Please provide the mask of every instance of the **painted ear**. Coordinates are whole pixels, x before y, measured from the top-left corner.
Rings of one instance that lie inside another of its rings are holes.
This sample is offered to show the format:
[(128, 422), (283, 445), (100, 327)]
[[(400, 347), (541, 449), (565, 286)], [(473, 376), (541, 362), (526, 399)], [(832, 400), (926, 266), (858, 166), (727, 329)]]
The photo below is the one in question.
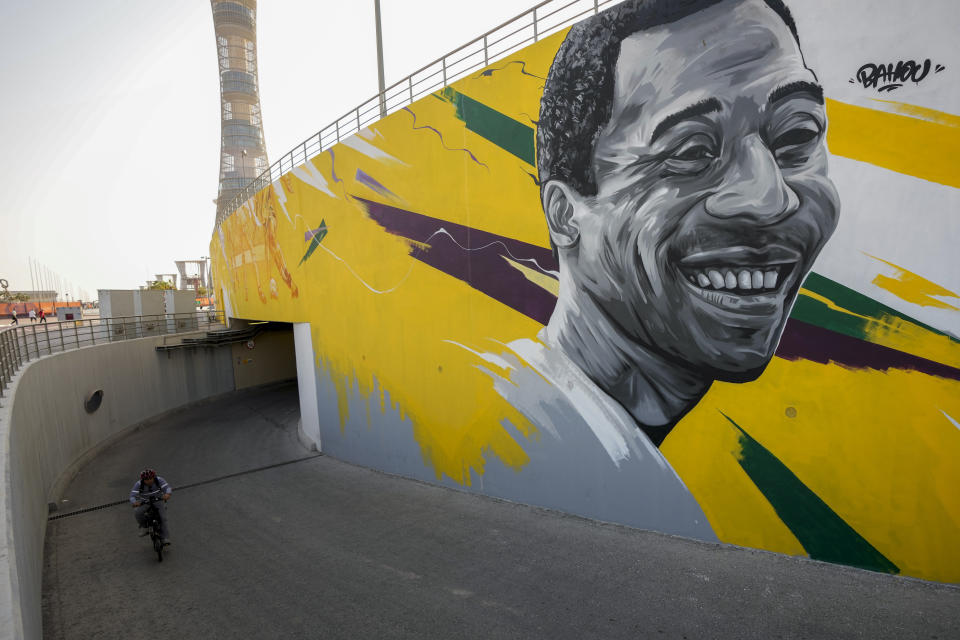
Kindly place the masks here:
[(575, 218), (575, 211), (576, 205), (579, 201), (579, 195), (569, 186), (560, 180), (551, 180), (545, 186), (543, 193), (543, 207), (548, 223), (551, 239), (554, 245), (559, 248), (566, 249), (575, 246), (579, 240), (579, 230)]

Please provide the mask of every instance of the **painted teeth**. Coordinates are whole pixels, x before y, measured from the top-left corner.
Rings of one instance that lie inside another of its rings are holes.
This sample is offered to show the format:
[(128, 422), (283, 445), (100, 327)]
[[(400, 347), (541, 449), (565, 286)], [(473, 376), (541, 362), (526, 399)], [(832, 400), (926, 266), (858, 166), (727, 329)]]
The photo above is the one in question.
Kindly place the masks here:
[(779, 280), (779, 269), (775, 268), (763, 270), (759, 269), (716, 268), (699, 271), (687, 276), (691, 283), (705, 289), (752, 290), (771, 290), (777, 287)]

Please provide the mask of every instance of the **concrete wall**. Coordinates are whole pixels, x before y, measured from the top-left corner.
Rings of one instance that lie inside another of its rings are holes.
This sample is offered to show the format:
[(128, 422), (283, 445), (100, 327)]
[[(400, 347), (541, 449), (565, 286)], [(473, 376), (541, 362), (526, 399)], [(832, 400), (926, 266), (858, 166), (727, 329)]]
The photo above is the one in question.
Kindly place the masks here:
[(295, 379), (297, 375), (297, 362), (294, 347), (294, 336), (291, 326), (280, 329), (264, 330), (248, 342), (232, 344), (233, 368), (237, 390), (282, 380)]
[[(40, 605), (44, 538), (51, 491), (78, 458), (113, 436), (156, 415), (199, 400), (235, 390), (235, 379), (229, 348), (184, 350), (167, 354), (154, 351), (162, 339), (148, 338), (85, 348), (56, 355), (30, 363), (17, 376), (0, 410), (2, 496), (5, 539), (0, 557), (9, 563), (9, 571), (0, 578), (0, 599), (9, 595), (10, 606), (3, 606), (0, 615), (0, 637), (33, 639), (41, 637), (41, 612)], [(103, 389), (103, 404), (91, 415), (84, 410), (84, 399), (96, 389)]]
[(299, 401), (301, 409), (301, 418), (298, 433), (302, 441), (308, 448), (312, 447), (322, 451), (317, 393), (317, 372), (309, 323), (294, 323), (293, 330), (296, 358), (296, 373), (298, 381)]
[(135, 315), (134, 298), (134, 290), (98, 290), (98, 294), (100, 317), (104, 318), (117, 317), (126, 317)]
[[(325, 453), (391, 472), (633, 526), (935, 580), (960, 583), (960, 274), (955, 253), (960, 240), (960, 49), (954, 45), (960, 6), (952, 0), (931, 0), (902, 20), (902, 3), (789, 0), (800, 44), (784, 15), (760, 0), (675, 3), (651, 16), (646, 3), (627, 1), (573, 28), (549, 36), (384, 118), (283, 175), (236, 210), (215, 230), (210, 248), (217, 287), (237, 317), (310, 324), (320, 434)], [(304, 329), (298, 329), (298, 358), (305, 358)]]
[(134, 300), (134, 315), (143, 316), (161, 315), (165, 313), (164, 309), (165, 305), (165, 292), (161, 290), (139, 290), (133, 292)]
[(83, 319), (82, 306), (66, 306), (64, 307), (57, 307), (56, 314), (58, 321), (77, 321)]
[(164, 296), (164, 313), (173, 314), (196, 312), (195, 291), (173, 290), (167, 290), (163, 292)]

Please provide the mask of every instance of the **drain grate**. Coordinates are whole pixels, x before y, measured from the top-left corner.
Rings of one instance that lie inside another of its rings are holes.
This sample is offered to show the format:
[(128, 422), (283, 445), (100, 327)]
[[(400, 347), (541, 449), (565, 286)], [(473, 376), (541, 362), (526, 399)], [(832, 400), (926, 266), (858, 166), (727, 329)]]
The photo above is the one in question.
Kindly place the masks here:
[(48, 517), (48, 521), (81, 514), (103, 509), (128, 503), (127, 499), (126, 500), (103, 504), (78, 510), (71, 512), (56, 515)]
[[(193, 488), (218, 482), (228, 479), (259, 472), (271, 469), (314, 459), (323, 456), (321, 452), (313, 455), (264, 466), (220, 476), (200, 481), (177, 486), (176, 488), (178, 492)], [(52, 521), (108, 508), (121, 505), (129, 504), (129, 500), (121, 500), (55, 515), (48, 517), (48, 521)]]

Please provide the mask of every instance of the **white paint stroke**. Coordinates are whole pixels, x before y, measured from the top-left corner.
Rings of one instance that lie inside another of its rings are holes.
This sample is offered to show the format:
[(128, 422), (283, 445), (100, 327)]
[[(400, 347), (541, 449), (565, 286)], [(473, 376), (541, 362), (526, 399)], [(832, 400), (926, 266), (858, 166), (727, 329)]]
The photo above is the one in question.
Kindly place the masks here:
[(407, 279), (412, 271), (414, 265), (412, 260), (407, 272), (396, 285), (388, 289), (381, 290), (372, 286), (363, 279), (350, 265), (347, 261), (337, 255), (322, 243), (318, 246), (325, 251), (335, 259), (343, 264), (355, 278), (369, 290), (374, 293), (381, 294), (391, 293), (400, 287)]
[(374, 160), (404, 166), (410, 166), (358, 136), (353, 136), (340, 142), (344, 145)]
[(280, 207), (291, 224), (294, 224), (286, 208), (287, 197), (281, 181), (277, 180), (272, 183), (277, 200)]
[(484, 360), (504, 370), (512, 370), (516, 368), (506, 360), (495, 354), (479, 352), (453, 340), (446, 339), (442, 341), (454, 345), (469, 352), (475, 356)]
[(334, 198), (337, 197), (330, 189), (327, 181), (320, 171), (313, 165), (311, 161), (307, 161), (304, 165), (299, 166), (292, 169), (292, 173), (302, 181)]
[(530, 365), (557, 389), (581, 415), (614, 464), (619, 467), (621, 461), (631, 458), (640, 459), (648, 458), (662, 469), (669, 468), (662, 456), (622, 408), (588, 378), (559, 348), (553, 349), (549, 345), (529, 340), (516, 340), (509, 345), (513, 352)]
[(953, 425), (959, 429), (960, 429), (960, 423), (944, 411), (942, 409), (941, 412)]
[(559, 272), (550, 270), (543, 267), (534, 258), (518, 258), (511, 252), (504, 242), (497, 240), (476, 248), (469, 248), (459, 243), (445, 228), (442, 227), (435, 232), (424, 242), (425, 244), (438, 235), (445, 235), (458, 246), (465, 251), (470, 252), (480, 251), (493, 246), (497, 245), (501, 246), (509, 257), (514, 261), (533, 264), (541, 273), (547, 274), (559, 279)]

